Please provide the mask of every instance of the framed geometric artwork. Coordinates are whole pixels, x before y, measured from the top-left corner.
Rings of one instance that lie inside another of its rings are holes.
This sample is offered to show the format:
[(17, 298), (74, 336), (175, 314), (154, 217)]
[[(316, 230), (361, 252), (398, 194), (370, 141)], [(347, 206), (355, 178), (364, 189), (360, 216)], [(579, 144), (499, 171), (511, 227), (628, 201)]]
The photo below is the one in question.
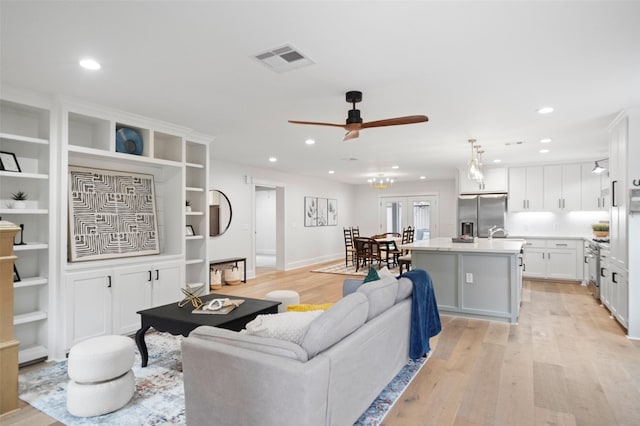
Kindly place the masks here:
[(154, 179), (153, 175), (69, 166), (69, 261), (73, 262), (159, 254), (159, 241), (154, 188)]
[(330, 226), (337, 226), (338, 222), (337, 200), (335, 199), (328, 199), (328, 220), (327, 224)]

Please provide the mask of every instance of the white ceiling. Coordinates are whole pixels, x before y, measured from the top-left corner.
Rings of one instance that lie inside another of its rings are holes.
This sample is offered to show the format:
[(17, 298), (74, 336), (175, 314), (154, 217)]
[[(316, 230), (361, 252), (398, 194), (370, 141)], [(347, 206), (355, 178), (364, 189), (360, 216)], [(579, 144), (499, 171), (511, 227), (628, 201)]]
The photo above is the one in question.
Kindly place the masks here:
[[(74, 97), (179, 124), (216, 137), (213, 146), (216, 158), (351, 183), (362, 183), (375, 173), (385, 173), (401, 181), (450, 176), (469, 159), (468, 139), (475, 138), (485, 148), (485, 164), (499, 157), (504, 165), (607, 158), (606, 126), (620, 110), (640, 105), (640, 2), (558, 2), (438, 2), (360, 1), (344, 2), (148, 1), (143, 2), (1, 1), (1, 83)], [(363, 130), (359, 139), (343, 143), (343, 129), (289, 124), (288, 119), (343, 123), (350, 107), (343, 98), (347, 90), (361, 90), (364, 94), (360, 108), (365, 121), (417, 114), (428, 115), (429, 123)], [(277, 74), (252, 58), (253, 54), (289, 43), (311, 58), (315, 65)], [(89, 55), (102, 63), (102, 69), (92, 73), (78, 67), (78, 60)], [(539, 154), (541, 138), (551, 138), (550, 154)], [(537, 108), (551, 104), (556, 112), (543, 116), (536, 113)], [(303, 143), (309, 137), (318, 143), (310, 147)], [(278, 158), (277, 164), (266, 161), (270, 155)], [(523, 145), (504, 145), (523, 140)]]

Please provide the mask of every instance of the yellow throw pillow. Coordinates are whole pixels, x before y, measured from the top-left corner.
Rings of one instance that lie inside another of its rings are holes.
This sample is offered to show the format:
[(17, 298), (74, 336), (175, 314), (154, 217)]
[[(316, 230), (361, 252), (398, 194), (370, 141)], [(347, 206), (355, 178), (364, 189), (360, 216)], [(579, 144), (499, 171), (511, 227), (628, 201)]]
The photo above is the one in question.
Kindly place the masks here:
[(327, 303), (323, 304), (295, 304), (287, 306), (287, 311), (294, 311), (299, 312), (319, 310), (326, 310), (331, 307), (334, 303)]

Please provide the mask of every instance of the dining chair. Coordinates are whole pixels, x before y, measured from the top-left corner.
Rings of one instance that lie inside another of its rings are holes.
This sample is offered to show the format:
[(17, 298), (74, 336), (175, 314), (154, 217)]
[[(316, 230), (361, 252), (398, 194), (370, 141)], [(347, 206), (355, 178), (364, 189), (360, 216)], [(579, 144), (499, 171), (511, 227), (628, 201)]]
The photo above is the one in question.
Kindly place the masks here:
[(346, 227), (342, 229), (344, 233), (345, 251), (345, 267), (348, 267), (349, 257), (351, 257), (351, 261), (354, 266), (356, 263), (356, 250), (353, 243), (353, 239), (352, 232), (351, 228)]
[[(395, 261), (399, 267), (399, 273), (402, 274), (405, 265), (408, 273), (411, 267), (411, 250), (403, 249), (398, 251), (396, 255)], [(403, 230), (402, 239), (402, 244), (408, 244), (413, 242), (414, 240), (415, 229), (410, 226)]]
[(356, 272), (358, 271), (360, 266), (365, 266), (368, 261), (370, 265), (373, 265), (374, 261), (378, 261), (378, 270), (381, 265), (381, 258), (380, 247), (377, 241), (371, 238), (361, 237), (356, 237), (353, 239), (356, 251)]
[(359, 229), (360, 228), (356, 226), (351, 228), (352, 237), (355, 238), (360, 236)]

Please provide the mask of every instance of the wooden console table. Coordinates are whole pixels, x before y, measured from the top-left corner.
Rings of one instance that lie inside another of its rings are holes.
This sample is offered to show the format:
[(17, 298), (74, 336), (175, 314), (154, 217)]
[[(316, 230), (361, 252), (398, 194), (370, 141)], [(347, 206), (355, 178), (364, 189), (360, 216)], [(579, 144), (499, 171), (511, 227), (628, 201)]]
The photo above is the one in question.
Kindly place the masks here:
[(14, 318), (13, 275), (16, 256), (13, 255), (13, 248), (14, 238), (20, 228), (9, 222), (0, 221), (0, 415), (18, 409), (18, 358), (19, 342), (15, 339), (13, 323)]
[[(210, 262), (210, 271), (215, 266), (227, 264), (234, 264), (238, 268), (238, 262), (243, 262), (243, 278), (241, 281), (246, 284), (246, 258), (240, 257), (231, 258), (216, 260)], [(211, 285), (211, 281), (209, 284)]]

